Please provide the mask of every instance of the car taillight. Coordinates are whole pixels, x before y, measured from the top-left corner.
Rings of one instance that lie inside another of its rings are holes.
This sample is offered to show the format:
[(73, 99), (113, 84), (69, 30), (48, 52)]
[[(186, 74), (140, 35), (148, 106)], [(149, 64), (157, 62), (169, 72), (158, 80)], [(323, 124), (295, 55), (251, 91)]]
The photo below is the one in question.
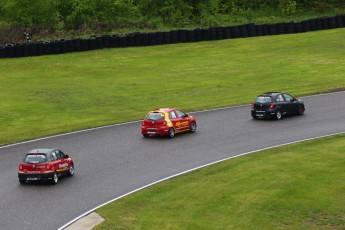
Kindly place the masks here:
[(272, 103), (270, 106), (270, 109), (274, 109), (275, 108), (275, 104)]
[(252, 109), (254, 109), (254, 103), (252, 103), (251, 106)]
[(46, 167), (47, 170), (50, 170), (51, 169), (51, 165), (49, 163)]
[(22, 170), (23, 169), (22, 165), (19, 165), (19, 170)]

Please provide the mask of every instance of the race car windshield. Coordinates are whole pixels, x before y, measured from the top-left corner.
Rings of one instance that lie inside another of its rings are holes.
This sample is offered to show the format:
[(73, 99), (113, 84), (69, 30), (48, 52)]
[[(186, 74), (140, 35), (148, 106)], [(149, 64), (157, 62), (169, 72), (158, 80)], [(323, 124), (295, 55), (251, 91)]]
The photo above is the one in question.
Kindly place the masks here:
[(163, 120), (164, 118), (164, 114), (162, 113), (149, 113), (146, 118), (148, 120)]
[(271, 97), (269, 97), (259, 96), (258, 98), (257, 96), (256, 102), (259, 103), (271, 103), (272, 101)]
[(25, 156), (24, 161), (26, 163), (35, 164), (39, 163), (43, 163), (47, 161), (47, 156), (44, 154), (30, 154)]

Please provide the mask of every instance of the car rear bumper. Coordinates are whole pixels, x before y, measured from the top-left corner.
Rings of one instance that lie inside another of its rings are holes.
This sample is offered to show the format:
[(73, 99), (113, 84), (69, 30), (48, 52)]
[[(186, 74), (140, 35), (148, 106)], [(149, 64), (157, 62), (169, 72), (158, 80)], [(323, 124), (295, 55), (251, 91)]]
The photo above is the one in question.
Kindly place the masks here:
[(251, 110), (251, 114), (253, 117), (260, 118), (271, 118), (275, 116), (275, 111), (273, 110)]
[(142, 134), (145, 135), (168, 135), (169, 133), (169, 128), (171, 127), (167, 126), (157, 127), (151, 128), (153, 127), (148, 127), (142, 126)]
[(51, 172), (47, 173), (18, 173), (18, 178), (19, 180), (28, 181), (48, 181), (53, 179), (54, 172)]

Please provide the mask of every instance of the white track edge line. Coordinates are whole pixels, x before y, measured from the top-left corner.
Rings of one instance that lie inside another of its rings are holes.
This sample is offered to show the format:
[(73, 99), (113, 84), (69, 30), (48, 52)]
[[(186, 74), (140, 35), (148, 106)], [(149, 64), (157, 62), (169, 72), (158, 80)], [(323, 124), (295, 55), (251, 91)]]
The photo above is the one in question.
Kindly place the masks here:
[[(74, 134), (79, 133), (90, 131), (107, 128), (129, 124), (130, 124), (142, 121), (143, 120), (135, 120), (137, 121), (133, 121), (120, 123), (109, 125), (102, 126), (86, 129), (69, 132), (55, 135), (48, 136), (30, 140), (20, 142), (2, 146), (0, 146), (0, 149), (11, 147), (23, 144), (30, 143), (42, 140), (58, 137)], [(191, 114), (214, 111), (224, 110), (234, 108), (244, 107), (249, 105), (250, 104), (246, 104), (242, 105), (234, 106), (217, 108), (215, 109), (203, 110), (191, 112)], [(301, 98), (315, 97), (324, 95), (333, 94), (345, 93), (345, 91), (338, 91), (336, 92), (332, 92), (320, 94), (311, 95), (302, 97)]]
[(110, 203), (139, 191), (152, 186), (159, 183), (188, 173), (209, 166), (228, 160), (242, 156), (254, 153), (271, 149), (288, 145), (307, 141), (324, 138), (337, 135), (345, 134), (345, 131), (341, 132), (339, 132), (331, 134), (324, 135), (316, 137), (299, 140), (286, 143), (273, 146), (260, 149), (247, 152), (219, 160), (187, 170), (173, 175), (159, 180), (149, 184), (136, 189), (132, 191), (117, 197), (94, 208), (75, 218), (58, 229), (58, 230), (62, 230), (71, 225), (78, 220), (84, 217), (97, 209), (98, 209)]

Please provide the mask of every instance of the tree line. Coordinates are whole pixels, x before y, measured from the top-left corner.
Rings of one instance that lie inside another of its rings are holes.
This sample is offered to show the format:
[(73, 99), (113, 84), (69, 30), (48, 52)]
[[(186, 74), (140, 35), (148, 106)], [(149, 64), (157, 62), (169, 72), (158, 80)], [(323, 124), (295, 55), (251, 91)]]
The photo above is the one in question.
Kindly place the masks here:
[(148, 27), (154, 27), (158, 25), (166, 25), (175, 27), (189, 25), (205, 25), (217, 23), (217, 19), (226, 16), (240, 14), (250, 14), (251, 11), (255, 11), (267, 8), (274, 9), (279, 13), (286, 16), (293, 15), (300, 9), (311, 9), (317, 11), (323, 11), (329, 9), (340, 8), (344, 8), (344, 0), (33, 0), (1, 0), (0, 5), (0, 26), (25, 27), (29, 28), (40, 27), (67, 30), (74, 30), (83, 28), (108, 27), (124, 27), (128, 28), (135, 27), (143, 28)]

